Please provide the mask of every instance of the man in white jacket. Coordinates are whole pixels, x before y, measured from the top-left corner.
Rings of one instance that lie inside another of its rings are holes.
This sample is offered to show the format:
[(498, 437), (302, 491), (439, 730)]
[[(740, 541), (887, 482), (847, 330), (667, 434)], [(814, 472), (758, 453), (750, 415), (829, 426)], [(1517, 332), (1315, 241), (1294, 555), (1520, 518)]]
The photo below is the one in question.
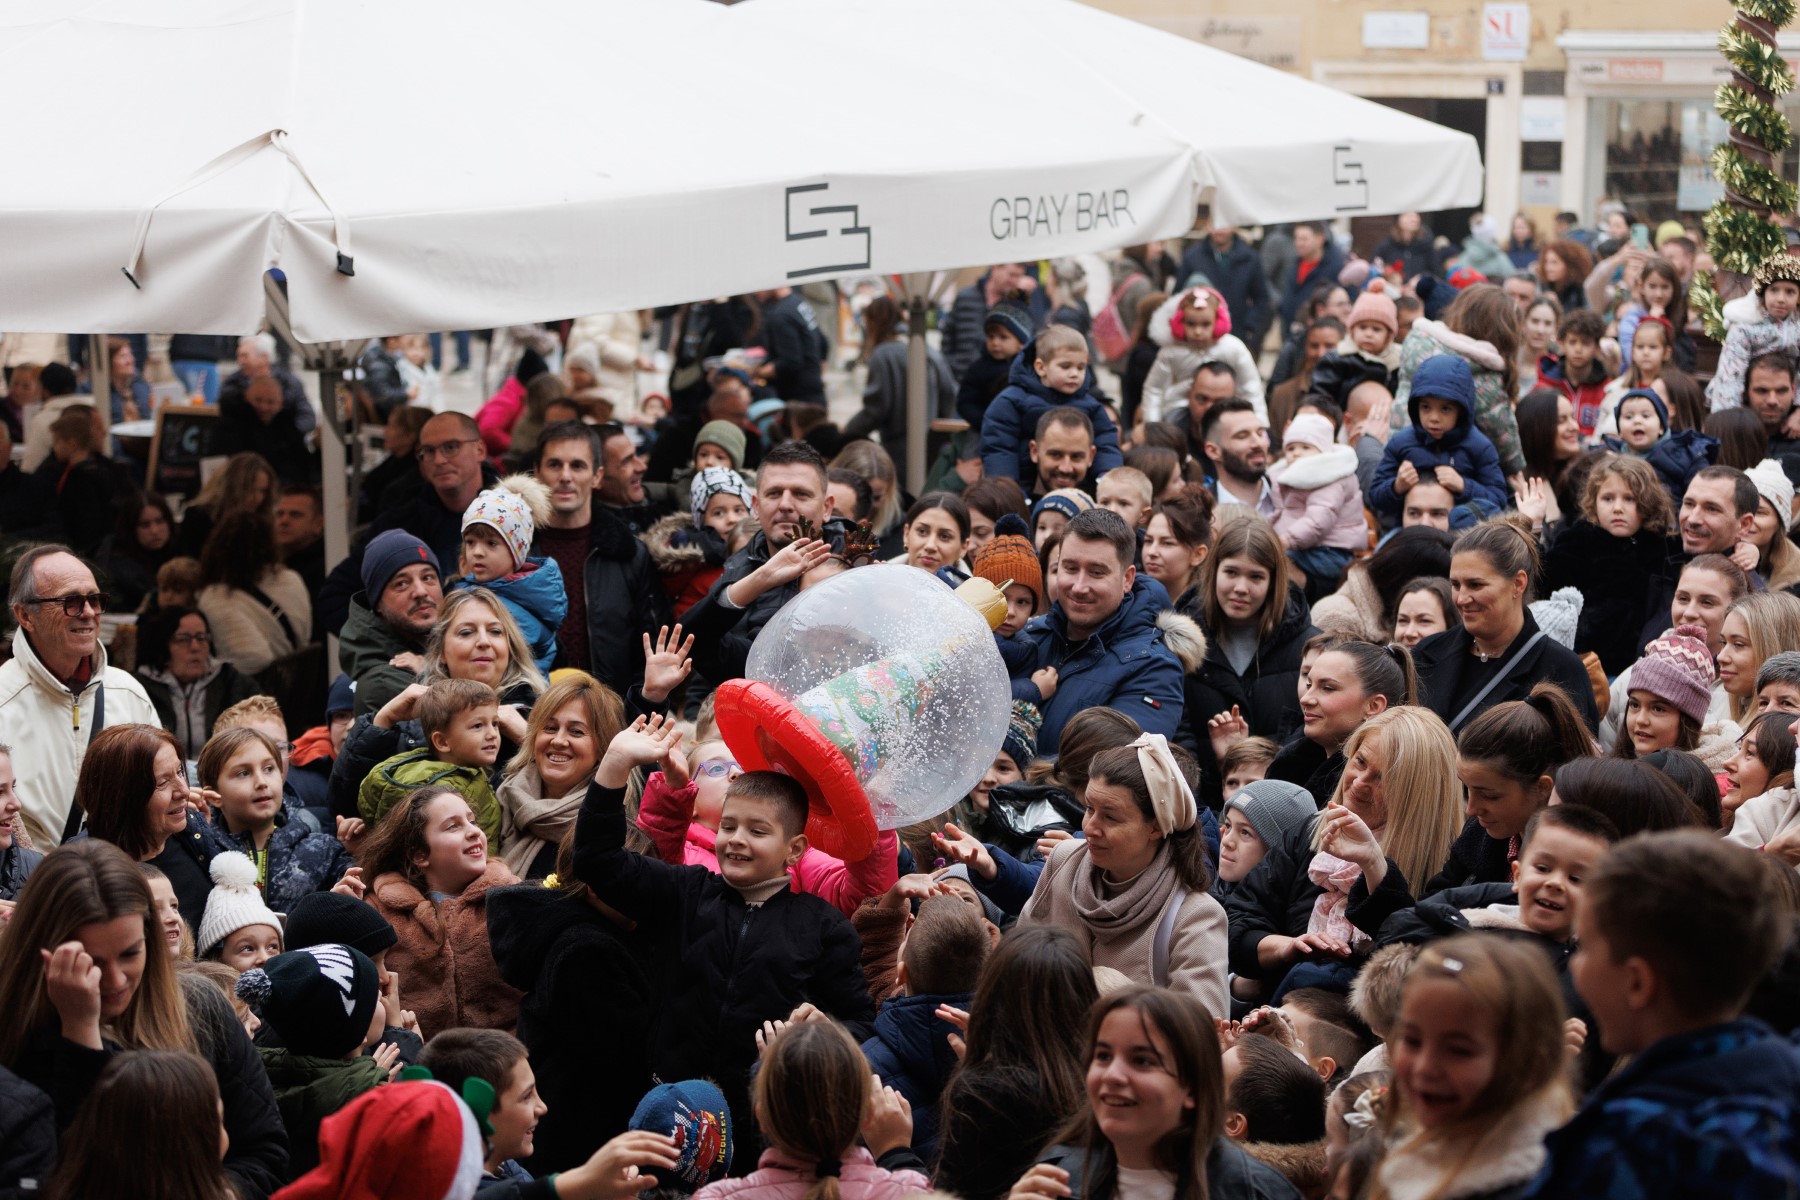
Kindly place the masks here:
[(13, 659), (0, 666), (0, 727), (12, 748), (25, 827), (36, 849), (47, 852), (61, 842), (84, 752), (100, 726), (133, 723), (160, 724), (156, 712), (141, 684), (128, 673), (109, 666), (98, 634), (105, 600), (89, 567), (64, 545), (48, 545), (32, 549), (16, 560), (8, 592), (17, 628), (13, 640)]

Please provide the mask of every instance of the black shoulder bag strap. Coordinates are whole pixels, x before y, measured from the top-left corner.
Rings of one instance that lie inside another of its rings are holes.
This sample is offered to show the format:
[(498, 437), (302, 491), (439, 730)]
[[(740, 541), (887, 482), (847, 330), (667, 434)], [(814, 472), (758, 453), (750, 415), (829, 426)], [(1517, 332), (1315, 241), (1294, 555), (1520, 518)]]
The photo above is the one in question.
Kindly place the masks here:
[[(95, 688), (94, 707), (88, 742), (90, 749), (96, 735), (103, 727), (105, 722), (104, 707), (104, 679)], [(85, 813), (72, 801), (60, 842), (66, 843), (79, 833), (85, 822)]]
[(1450, 730), (1454, 732), (1476, 711), (1481, 704), (1529, 651), (1545, 636), (1543, 630), (1538, 630), (1504, 663), (1500, 669), (1478, 693), (1472, 698), (1449, 724)]
[(298, 649), (302, 644), (283, 609), (259, 587), (252, 586), (244, 589), (272, 614), (280, 625), (292, 648)]

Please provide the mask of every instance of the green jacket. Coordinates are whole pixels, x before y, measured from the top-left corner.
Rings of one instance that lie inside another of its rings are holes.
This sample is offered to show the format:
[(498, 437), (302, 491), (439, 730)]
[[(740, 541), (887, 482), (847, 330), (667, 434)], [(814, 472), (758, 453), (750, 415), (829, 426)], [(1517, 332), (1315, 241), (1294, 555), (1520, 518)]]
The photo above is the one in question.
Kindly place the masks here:
[(339, 665), (355, 684), (355, 716), (375, 712), (417, 679), (413, 672), (391, 665), (390, 661), (397, 653), (421, 653), (423, 646), (406, 643), (370, 606), (364, 592), (358, 592), (351, 598), (348, 616), (340, 634)]
[(298, 1177), (318, 1164), (318, 1135), (320, 1123), (362, 1094), (385, 1081), (385, 1073), (373, 1058), (333, 1059), (299, 1054), (285, 1047), (258, 1047), (288, 1136), (290, 1177)]
[(487, 835), (489, 847), (498, 847), (502, 823), (501, 808), (486, 771), (479, 768), (459, 766), (436, 759), (432, 747), (420, 746), (385, 759), (364, 778), (358, 793), (358, 812), (371, 830), (391, 808), (412, 791), (428, 785), (442, 785), (452, 788), (464, 797), (474, 811), (477, 823)]

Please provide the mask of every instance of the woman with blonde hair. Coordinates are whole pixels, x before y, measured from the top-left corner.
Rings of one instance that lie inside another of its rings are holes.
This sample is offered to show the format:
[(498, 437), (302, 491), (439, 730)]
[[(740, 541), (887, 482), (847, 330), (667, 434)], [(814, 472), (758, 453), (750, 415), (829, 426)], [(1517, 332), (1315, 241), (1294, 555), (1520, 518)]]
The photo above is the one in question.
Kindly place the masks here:
[(505, 767), (505, 776), (496, 790), (502, 811), (501, 858), (512, 872), (525, 880), (544, 878), (555, 871), (558, 846), (574, 824), (589, 781), (605, 748), (624, 724), (624, 707), (619, 695), (589, 675), (577, 672), (552, 685), (532, 707), (519, 748)]
[(1316, 817), (1292, 829), (1225, 899), (1231, 926), (1231, 964), (1241, 981), (1283, 991), (1338, 979), (1346, 986), (1388, 914), (1410, 906), (1448, 854), (1462, 825), (1455, 743), (1443, 721), (1426, 708), (1397, 704), (1364, 721), (1344, 744), (1345, 767), (1330, 800)]
[(1720, 633), (1723, 643), (1717, 654), (1718, 684), (1730, 698), (1731, 720), (1743, 726), (1756, 712), (1756, 680), (1763, 662), (1770, 656), (1784, 650), (1800, 648), (1800, 598), (1783, 592), (1753, 593), (1735, 601), (1726, 612)]
[(828, 468), (850, 470), (867, 481), (873, 494), (873, 503), (868, 520), (872, 532), (881, 543), (878, 557), (884, 562), (903, 551), (901, 521), (907, 505), (893, 460), (883, 448), (869, 439), (849, 441), (831, 461)]
[[(217, 987), (183, 988), (174, 957), (161, 949), (165, 943), (147, 880), (137, 864), (116, 846), (91, 838), (72, 841), (49, 854), (27, 882), (0, 943), (0, 1064), (47, 1093), (54, 1104), (59, 1131), (67, 1129), (108, 1064), (125, 1050), (198, 1050), (218, 1080), (230, 1145), (224, 1163), (242, 1197), (266, 1196), (278, 1186), (286, 1167), (285, 1137), (266, 1072), (225, 997)], [(236, 1031), (233, 1037), (209, 1036), (211, 1030)]]

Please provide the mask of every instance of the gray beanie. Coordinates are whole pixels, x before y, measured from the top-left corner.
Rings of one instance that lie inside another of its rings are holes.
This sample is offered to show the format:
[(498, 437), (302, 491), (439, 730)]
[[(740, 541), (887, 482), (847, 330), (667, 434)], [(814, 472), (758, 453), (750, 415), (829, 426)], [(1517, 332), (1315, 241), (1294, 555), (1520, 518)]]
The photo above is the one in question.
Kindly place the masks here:
[(1225, 812), (1241, 811), (1265, 846), (1274, 847), (1283, 843), (1287, 834), (1315, 816), (1320, 811), (1311, 793), (1301, 786), (1284, 781), (1264, 779), (1249, 783), (1232, 796), (1225, 805)]

